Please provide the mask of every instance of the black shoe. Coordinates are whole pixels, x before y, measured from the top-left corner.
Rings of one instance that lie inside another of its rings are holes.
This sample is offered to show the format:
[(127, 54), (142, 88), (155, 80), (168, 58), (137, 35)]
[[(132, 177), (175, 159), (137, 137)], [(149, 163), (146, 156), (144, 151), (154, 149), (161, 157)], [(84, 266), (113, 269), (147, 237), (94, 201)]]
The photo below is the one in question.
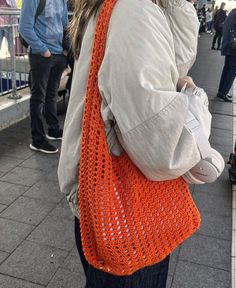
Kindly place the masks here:
[(232, 102), (232, 98), (233, 99), (231, 95), (223, 95), (219, 93), (218, 92), (217, 97), (220, 98), (226, 102)]
[(46, 140), (46, 139), (41, 142), (43, 143), (35, 144), (30, 144), (30, 149), (35, 150), (33, 151), (38, 151), (48, 154), (53, 154), (58, 152), (58, 149), (52, 145)]
[(214, 46), (213, 47), (212, 45), (211, 50), (216, 50)]
[(49, 131), (47, 135), (45, 136), (50, 140), (61, 140), (63, 135), (63, 130), (61, 129), (54, 131)]

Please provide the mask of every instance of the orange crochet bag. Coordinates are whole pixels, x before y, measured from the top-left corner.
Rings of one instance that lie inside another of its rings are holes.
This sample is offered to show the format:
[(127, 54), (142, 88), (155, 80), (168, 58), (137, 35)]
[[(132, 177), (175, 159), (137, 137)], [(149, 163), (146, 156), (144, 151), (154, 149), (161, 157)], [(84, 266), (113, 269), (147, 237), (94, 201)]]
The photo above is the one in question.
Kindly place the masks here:
[(98, 72), (104, 56), (106, 38), (110, 17), (116, 0), (105, 0), (98, 17), (94, 39), (94, 43), (87, 87), (83, 120), (81, 152), (78, 196), (81, 219), (81, 233), (83, 249), (87, 261), (93, 266), (106, 272), (116, 275), (129, 275), (146, 266), (152, 265), (162, 260), (197, 229), (200, 224), (200, 215), (193, 201), (186, 183), (182, 178), (169, 181), (156, 182), (148, 180), (132, 162), (125, 152), (119, 157), (111, 156), (108, 151), (104, 126), (100, 111), (101, 99), (98, 88)]

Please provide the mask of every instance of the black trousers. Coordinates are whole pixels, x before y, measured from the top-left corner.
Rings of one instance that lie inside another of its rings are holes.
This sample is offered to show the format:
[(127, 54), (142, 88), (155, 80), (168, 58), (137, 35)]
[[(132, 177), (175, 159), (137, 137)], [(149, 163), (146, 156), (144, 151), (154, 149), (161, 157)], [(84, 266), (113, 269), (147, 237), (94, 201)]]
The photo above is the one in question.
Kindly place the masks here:
[(227, 55), (226, 57), (225, 55), (225, 62), (221, 77), (219, 89), (218, 93), (222, 95), (222, 96), (226, 96), (228, 93), (233, 83), (236, 76), (236, 56)]
[(218, 28), (214, 29), (216, 30), (215, 34), (213, 38), (212, 47), (216, 47), (215, 46), (217, 40), (217, 49), (220, 49), (221, 45), (221, 41), (223, 32), (223, 28)]
[(161, 262), (151, 266), (142, 269), (136, 272), (130, 276), (117, 276), (110, 274), (106, 273), (91, 266), (87, 261), (84, 256), (82, 248), (80, 232), (80, 224), (79, 220), (75, 217), (75, 233), (76, 243), (77, 247), (84, 270), (86, 277), (86, 288), (165, 288), (166, 286), (169, 262), (169, 256)]
[(41, 143), (45, 138), (45, 134), (43, 124), (43, 114), (44, 114), (49, 131), (54, 131), (59, 129), (59, 123), (57, 115), (57, 94), (60, 82), (61, 76), (66, 66), (66, 57), (62, 54), (52, 54), (50, 58), (46, 58), (38, 54), (30, 54), (29, 57), (30, 65), (31, 87), (30, 111), (31, 121), (31, 132), (32, 136), (33, 144)]

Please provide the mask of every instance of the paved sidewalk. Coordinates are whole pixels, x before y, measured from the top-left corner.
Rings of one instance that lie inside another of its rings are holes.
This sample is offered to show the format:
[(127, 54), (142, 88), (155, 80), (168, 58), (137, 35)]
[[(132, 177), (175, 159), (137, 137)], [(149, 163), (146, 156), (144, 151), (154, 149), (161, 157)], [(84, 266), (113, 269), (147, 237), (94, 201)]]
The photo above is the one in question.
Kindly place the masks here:
[[(73, 217), (64, 198), (60, 193), (56, 174), (58, 161), (58, 155), (45, 155), (32, 152), (28, 147), (30, 141), (29, 120), (27, 119), (15, 125), (0, 132), (0, 288), (84, 288), (84, 278), (81, 265), (75, 247), (73, 232)], [(193, 195), (202, 215), (202, 225), (200, 230), (172, 254), (167, 288), (230, 288), (231, 218), (231, 186), (228, 180), (227, 169), (223, 174), (218, 181), (210, 185), (196, 186), (191, 187)], [(213, 114), (211, 144), (227, 159), (232, 149), (232, 104), (218, 101), (215, 97), (224, 59), (219, 56), (219, 52), (209, 50), (211, 38), (208, 34), (200, 38), (198, 59), (191, 73), (196, 83), (207, 91), (210, 99), (210, 108)]]

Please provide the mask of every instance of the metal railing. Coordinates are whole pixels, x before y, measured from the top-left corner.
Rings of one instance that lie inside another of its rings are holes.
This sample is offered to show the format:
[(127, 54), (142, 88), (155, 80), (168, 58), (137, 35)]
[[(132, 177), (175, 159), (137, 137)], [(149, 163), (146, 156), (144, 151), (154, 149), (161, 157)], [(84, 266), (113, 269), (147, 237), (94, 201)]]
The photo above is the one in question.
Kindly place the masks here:
[(9, 98), (13, 99), (17, 99), (21, 98), (19, 90), (28, 86), (28, 81), (29, 67), (27, 50), (21, 43), (19, 37), (19, 22), (20, 10), (16, 9), (12, 9), (0, 9), (0, 96), (10, 94)]

